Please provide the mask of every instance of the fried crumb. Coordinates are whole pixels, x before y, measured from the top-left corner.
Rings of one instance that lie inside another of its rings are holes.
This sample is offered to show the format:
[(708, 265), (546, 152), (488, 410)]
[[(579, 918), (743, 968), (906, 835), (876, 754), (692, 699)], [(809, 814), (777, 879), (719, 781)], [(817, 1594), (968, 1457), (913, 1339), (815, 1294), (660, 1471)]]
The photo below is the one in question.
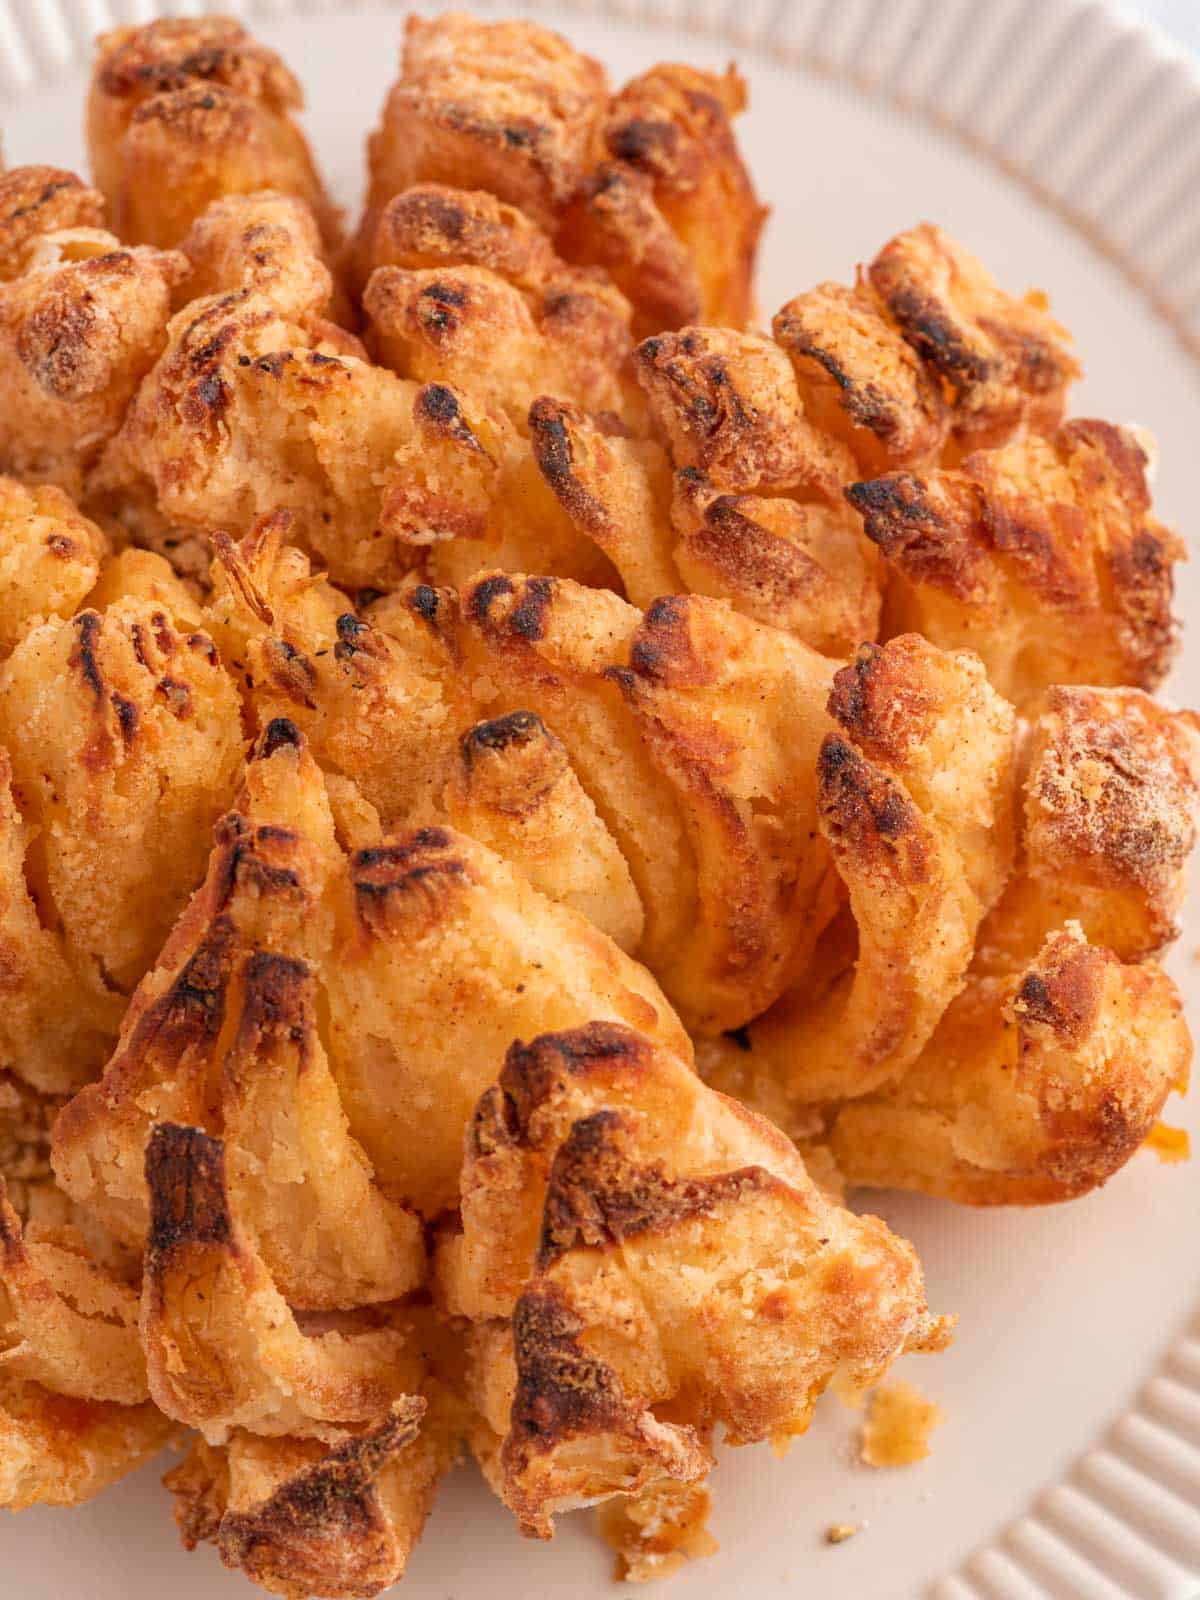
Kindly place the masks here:
[(1143, 1148), (1152, 1151), (1163, 1164), (1173, 1165), (1188, 1161), (1191, 1156), (1190, 1138), (1187, 1130), (1170, 1126), (1160, 1121), (1155, 1123), (1143, 1143)]
[(638, 1584), (670, 1575), (686, 1562), (714, 1555), (720, 1546), (705, 1525), (711, 1509), (711, 1496), (703, 1486), (663, 1480), (651, 1485), (638, 1495), (613, 1499), (600, 1509), (598, 1520), (601, 1535), (616, 1553), (614, 1580)]
[(830, 1545), (839, 1545), (846, 1542), (857, 1534), (861, 1528), (861, 1524), (843, 1523), (834, 1523), (825, 1532), (825, 1542)]
[(941, 1408), (924, 1398), (914, 1386), (901, 1380), (879, 1386), (871, 1395), (861, 1440), (861, 1459), (865, 1464), (879, 1468), (913, 1465), (930, 1455), (929, 1437), (932, 1431), (943, 1419)]

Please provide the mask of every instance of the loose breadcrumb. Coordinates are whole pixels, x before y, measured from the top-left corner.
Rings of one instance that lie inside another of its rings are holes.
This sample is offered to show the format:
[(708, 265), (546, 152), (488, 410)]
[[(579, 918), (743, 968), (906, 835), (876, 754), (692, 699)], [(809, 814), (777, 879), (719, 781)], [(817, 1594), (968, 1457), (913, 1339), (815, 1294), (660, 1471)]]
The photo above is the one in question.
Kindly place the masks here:
[(874, 1390), (870, 1398), (867, 1417), (862, 1431), (861, 1458), (865, 1464), (875, 1467), (899, 1467), (915, 1464), (930, 1455), (929, 1437), (932, 1431), (943, 1419), (941, 1408), (923, 1397), (915, 1387), (902, 1381), (882, 1385)]
[(1144, 1142), (1143, 1148), (1150, 1150), (1165, 1164), (1176, 1164), (1188, 1161), (1191, 1156), (1190, 1138), (1187, 1130), (1170, 1126), (1160, 1121), (1154, 1124)]
[(835, 1523), (828, 1528), (825, 1535), (825, 1542), (830, 1545), (839, 1545), (846, 1542), (853, 1537), (860, 1531), (861, 1525), (848, 1523)]

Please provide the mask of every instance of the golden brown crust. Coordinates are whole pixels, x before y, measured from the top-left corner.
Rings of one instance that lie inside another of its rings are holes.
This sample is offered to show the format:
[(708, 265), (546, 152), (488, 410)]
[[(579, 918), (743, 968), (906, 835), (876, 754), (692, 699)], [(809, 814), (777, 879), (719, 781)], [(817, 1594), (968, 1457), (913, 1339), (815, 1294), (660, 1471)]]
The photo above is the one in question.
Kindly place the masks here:
[(221, 1133), (230, 1151), (230, 1176), (237, 1213), (250, 1226), (266, 1267), (292, 1305), (323, 1308), (388, 1301), (412, 1288), (423, 1276), (424, 1254), (417, 1218), (402, 1203), (384, 1195), (347, 1119), (316, 1020), (318, 962), (332, 941), (331, 878), (344, 868), (320, 776), (295, 726), (277, 718), (259, 739), (236, 809), (220, 821), (206, 879), (130, 1003), (118, 1049), (100, 1081), (77, 1095), (55, 1123), (55, 1161), (60, 1182), (132, 1244), (140, 1244), (149, 1223), (144, 1157), (154, 1123), (168, 1121)]
[(96, 997), (127, 995), (154, 959), (168, 929), (202, 875), (210, 828), (231, 792), (242, 749), (238, 698), (210, 637), (158, 604), (129, 600), (46, 623), (27, 633), (0, 672), (0, 735), (12, 753), (14, 782), (27, 823), (39, 829), (37, 883), (45, 923), (61, 934), (79, 986)]
[(353, 1323), (329, 1332), (302, 1331), (232, 1203), (227, 1145), (197, 1129), (161, 1121), (153, 1128), (146, 1150), (146, 1180), (151, 1203), (142, 1294), (141, 1333), (152, 1396), (165, 1413), (201, 1430), (210, 1440), (221, 1441), (234, 1426), (269, 1435), (338, 1437), (338, 1426), (369, 1424), (422, 1378), (401, 1327)]
[(722, 329), (692, 328), (643, 340), (636, 352), (638, 378), (647, 394), (653, 419), (669, 440), (676, 466), (700, 469), (718, 488), (738, 492), (786, 493), (797, 490), (835, 503), (854, 470), (853, 459), (839, 443), (818, 431), (806, 420), (789, 361), (780, 349), (767, 338)]
[(216, 1544), (225, 1566), (242, 1571), (262, 1588), (295, 1600), (317, 1593), (341, 1600), (365, 1600), (399, 1580), (429, 1510), (438, 1480), (454, 1457), (438, 1413), (429, 1414), (425, 1398), (410, 1395), (374, 1425), (331, 1446), (300, 1439), (263, 1440), (237, 1431), (223, 1450), (197, 1440), (188, 1456), (163, 1480), (176, 1498), (176, 1518), (187, 1549), (204, 1539)]
[[(830, 1204), (811, 1184), (794, 1149), (772, 1126), (707, 1088), (673, 1057), (625, 1028), (595, 1026), (513, 1047), (498, 1089), (483, 1098), (468, 1148), (457, 1291), (485, 1315), (511, 1310), (515, 1382), (499, 1466), (505, 1498), (529, 1529), (546, 1537), (554, 1513), (582, 1501), (639, 1491), (663, 1476), (691, 1483), (708, 1471), (708, 1430), (720, 1420), (734, 1443), (803, 1432), (817, 1395), (837, 1369), (859, 1380), (878, 1376), (899, 1350), (943, 1343), (949, 1329), (926, 1312), (914, 1260), (874, 1219), (855, 1219)], [(526, 1219), (541, 1213), (540, 1232), (531, 1240)]]
[(1010, 971), (1032, 959), (1048, 934), (1068, 920), (1078, 920), (1090, 942), (1109, 948), (1123, 961), (1138, 961), (1158, 953), (1177, 936), (1186, 864), (1195, 844), (1200, 775), (1200, 744), (1193, 714), (1170, 711), (1136, 689), (1053, 688), (1036, 707), (1026, 746), (1021, 849), (1018, 872), (979, 936), (977, 965), (991, 973)]
[(861, 280), (852, 288), (828, 282), (789, 301), (773, 318), (773, 337), (792, 359), (807, 411), (821, 426), (846, 443), (862, 469), (879, 471), (936, 458), (945, 439), (952, 415), (939, 383), (901, 331), (890, 322), (867, 283)]
[(1172, 563), (1182, 555), (1182, 544), (1151, 514), (1145, 450), (1131, 433), (1103, 422), (1076, 420), (1045, 436), (1027, 436), (997, 450), (972, 454), (959, 469), (925, 474), (899, 473), (848, 487), (846, 494), (893, 572), (889, 601), (892, 627), (915, 628), (946, 648), (967, 644), (981, 651), (997, 689), (1022, 704), (1051, 684), (1081, 682), (1155, 687), (1169, 668), (1176, 646), (1177, 625), (1171, 615)]
[(223, 196), (271, 189), (298, 197), (312, 209), (327, 245), (335, 243), (338, 229), (336, 212), (325, 195), (306, 143), (291, 114), (303, 102), (299, 85), (277, 55), (256, 41), (233, 17), (163, 18), (140, 26), (117, 29), (100, 37), (87, 114), (87, 131), (92, 170), (111, 207), (115, 229), (130, 242), (176, 246), (207, 206)]
[(1048, 431), (1061, 420), (1067, 386), (1080, 370), (1065, 346), (1065, 331), (1050, 318), (1035, 295), (1019, 301), (1001, 291), (980, 263), (939, 228), (924, 224), (891, 240), (872, 261), (867, 276), (887, 315), (941, 383), (953, 406), (953, 431), (961, 447), (990, 444), (1022, 423), (1038, 431)]
[(1000, 897), (1013, 857), (1014, 721), (1012, 709), (990, 688), (978, 660), (965, 652), (947, 656), (913, 634), (880, 647), (866, 644), (834, 680), (828, 706), (837, 728), (822, 741), (818, 761), (819, 826), (848, 899), (848, 911), (818, 950), (816, 970), (745, 1030), (743, 1051), (731, 1043), (719, 1081), (775, 1081), (793, 1101), (816, 1102), (868, 1093), (884, 1081), (903, 1079), (966, 978), (981, 921)]
[(498, 405), (522, 429), (532, 401), (547, 392), (577, 401), (590, 411), (618, 413), (637, 403), (625, 373), (632, 347), (627, 303), (609, 285), (556, 264), (529, 291), (508, 282), (488, 268), (467, 265), (418, 270), (397, 266), (379, 267), (371, 276), (364, 297), (370, 344), (379, 361), (398, 373), (423, 383), (452, 384), (468, 392), (476, 404)]
[(44, 236), (66, 230), (104, 229), (106, 218), (104, 197), (95, 189), (88, 187), (76, 174), (56, 167), (31, 165), (0, 173), (0, 282), (7, 282), (22, 275), (29, 267), (31, 258)]
[(566, 746), (574, 767), (628, 863), (647, 918), (640, 953), (695, 1028), (705, 1032), (738, 1025), (761, 1010), (803, 965), (823, 919), (816, 902), (826, 862), (811, 840), (816, 828), (815, 752), (827, 727), (824, 707), (833, 665), (787, 637), (758, 628), (718, 603), (694, 597), (662, 599), (642, 615), (618, 600), (570, 584), (492, 574), (477, 579), (463, 596), (466, 659), (494, 685), (492, 710), (533, 709)]
[(90, 226), (40, 234), (25, 258), (23, 272), (0, 284), (0, 470), (32, 482), (53, 482), (78, 497), (86, 474), (119, 424), (137, 386), (163, 348), (171, 292), (187, 266), (180, 256), (146, 248), (124, 249), (114, 236)]
[(746, 107), (746, 87), (735, 67), (721, 75), (673, 64), (661, 65), (628, 82), (611, 101), (598, 136), (605, 155), (563, 221), (560, 244), (570, 258), (604, 267), (637, 309), (636, 331), (642, 336), (691, 323), (744, 327), (753, 315), (753, 271), (759, 235), (766, 216), (736, 146), (731, 119)]
[(552, 228), (558, 211), (578, 188), (585, 170), (593, 129), (606, 102), (607, 84), (603, 68), (550, 30), (525, 21), (485, 22), (453, 10), (432, 19), (410, 17), (406, 23), (401, 76), (390, 92), (381, 123), (370, 141), (371, 185), (367, 216), (417, 181), (486, 191), (524, 211), (537, 225)]
[(165, 352), (145, 382), (93, 480), (92, 493), (134, 525), (142, 542), (168, 546), (181, 530), (205, 534), (215, 525), (241, 537), (261, 515), (290, 511), (293, 542), (327, 562), (336, 577), (350, 583), (395, 582), (412, 562), (378, 533), (387, 473), (397, 447), (408, 433), (413, 387), (368, 363), (316, 317), (276, 300), (274, 287), (266, 291), (244, 288), (192, 303), (171, 320)]
[(851, 1182), (914, 1188), (969, 1204), (1042, 1204), (1075, 1198), (1106, 1182), (1136, 1151), (1157, 1119), (1168, 1094), (1185, 1083), (1192, 1051), (1179, 997), (1168, 976), (1152, 964), (1124, 965), (1110, 951), (1088, 944), (1077, 923), (1050, 936), (1030, 967), (1008, 980), (975, 978), (948, 1012), (924, 1056), (902, 1082), (884, 1095), (849, 1104), (837, 1114), (832, 1133), (833, 1154)]

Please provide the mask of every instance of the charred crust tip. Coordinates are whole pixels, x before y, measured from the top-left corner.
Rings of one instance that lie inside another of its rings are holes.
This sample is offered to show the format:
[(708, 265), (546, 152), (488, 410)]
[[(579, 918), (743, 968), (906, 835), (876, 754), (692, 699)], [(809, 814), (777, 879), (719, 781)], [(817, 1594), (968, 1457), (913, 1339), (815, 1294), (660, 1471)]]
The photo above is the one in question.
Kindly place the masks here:
[(462, 750), (467, 764), (470, 768), (481, 751), (502, 752), (515, 745), (524, 745), (545, 734), (546, 730), (539, 716), (534, 712), (519, 710), (498, 718), (478, 723), (462, 736)]
[(194, 1127), (165, 1122), (154, 1125), (146, 1148), (145, 1173), (150, 1195), (151, 1217), (146, 1250), (151, 1261), (181, 1245), (191, 1243), (228, 1244), (232, 1232), (225, 1187), (225, 1148), (223, 1142)]
[(268, 759), (282, 748), (303, 749), (304, 735), (290, 719), (283, 717), (276, 717), (269, 722), (261, 738), (258, 754), (260, 759)]

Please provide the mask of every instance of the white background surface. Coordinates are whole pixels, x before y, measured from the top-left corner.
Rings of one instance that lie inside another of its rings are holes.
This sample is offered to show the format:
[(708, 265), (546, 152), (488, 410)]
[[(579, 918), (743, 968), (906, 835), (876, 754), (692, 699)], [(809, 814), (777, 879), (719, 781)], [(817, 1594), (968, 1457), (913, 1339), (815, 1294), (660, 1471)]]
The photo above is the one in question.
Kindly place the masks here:
[[(1140, 1389), (1200, 1305), (1200, 1168), (1167, 1168), (1143, 1154), (1104, 1192), (1065, 1209), (981, 1215), (909, 1197), (878, 1198), (873, 1205), (916, 1241), (926, 1264), (932, 1306), (961, 1313), (961, 1334), (947, 1356), (909, 1360), (903, 1372), (946, 1409), (931, 1461), (907, 1472), (880, 1475), (852, 1464), (854, 1419), (826, 1400), (811, 1434), (780, 1464), (764, 1449), (727, 1454), (714, 1482), (720, 1555), (670, 1581), (670, 1600), (723, 1600), (737, 1592), (818, 1600), (912, 1600), (994, 1538), (1134, 1404)], [(762, 192), (776, 208), (766, 239), (761, 287), (763, 312), (824, 276), (845, 278), (893, 232), (924, 216), (939, 221), (979, 252), (1008, 287), (1044, 287), (1075, 336), (1087, 370), (1074, 410), (1147, 424), (1161, 439), (1160, 509), (1191, 537), (1195, 523), (1200, 404), (1196, 370), (1169, 330), (1116, 268), (977, 149), (832, 77), (803, 73), (741, 48), (754, 102), (742, 135)], [(210, 1550), (182, 1556), (154, 1467), (82, 1511), (29, 1513), (2, 1526), (0, 1596), (23, 1600), (154, 1600), (249, 1599), (244, 1580), (223, 1573)], [(583, 1600), (610, 1594), (608, 1556), (587, 1534), (587, 1517), (569, 1519), (552, 1547), (524, 1545), (466, 1468), (445, 1488), (404, 1585), (410, 1600), (505, 1600), (564, 1593)], [(326, 170), (343, 194), (356, 187), (363, 135), (394, 72), (400, 13), (367, 9), (254, 23), (286, 56), (310, 91), (310, 121)], [(1138, 1574), (1136, 1539), (1114, 1555), (1089, 1536), (1091, 1556), (1063, 1556), (1065, 1577), (1002, 1582), (976, 1566), (972, 1587), (939, 1590), (953, 1597), (1178, 1600), (1190, 1592), (1165, 1565), (1153, 1583)], [(79, 79), (0, 109), (9, 160), (79, 161)], [(731, 54), (727, 44), (590, 18), (550, 17), (622, 74), (671, 54), (720, 66)], [(1200, 572), (1194, 564), (1181, 583), (1181, 609), (1195, 621), (1175, 692), (1200, 701)], [(1194, 913), (1173, 967), (1192, 993), (1195, 1028), (1200, 927)], [(869, 1526), (847, 1545), (823, 1545), (827, 1525), (866, 1518)], [(1181, 1506), (1192, 1496), (1200, 1531), (1200, 1449), (1177, 1490)], [(1200, 1536), (1181, 1547), (1192, 1574), (1200, 1573)], [(1156, 10), (1183, 12), (1200, 37), (1197, 8), (1161, 2)], [(1185, 1117), (1200, 1141), (1195, 1101)]]

